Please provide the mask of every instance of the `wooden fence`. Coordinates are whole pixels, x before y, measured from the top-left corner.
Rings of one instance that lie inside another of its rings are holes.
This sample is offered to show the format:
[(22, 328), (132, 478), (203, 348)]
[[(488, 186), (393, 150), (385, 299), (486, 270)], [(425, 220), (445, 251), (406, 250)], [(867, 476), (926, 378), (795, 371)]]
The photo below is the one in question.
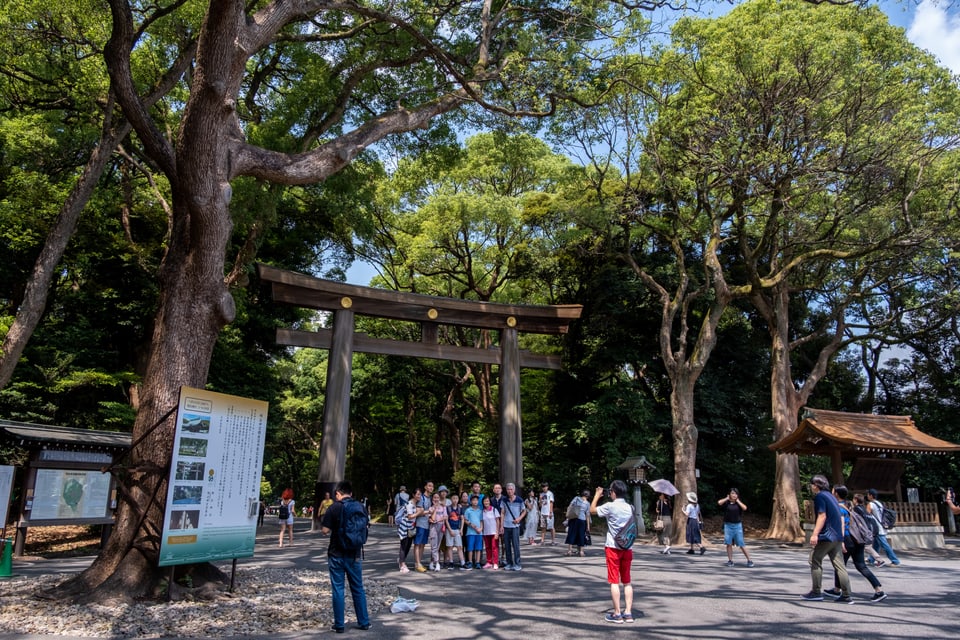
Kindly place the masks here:
[[(940, 525), (938, 503), (916, 503), (894, 502), (883, 502), (884, 506), (897, 511), (897, 526), (904, 525)], [(804, 500), (803, 504), (804, 522), (814, 523), (815, 518), (813, 512), (813, 500)]]

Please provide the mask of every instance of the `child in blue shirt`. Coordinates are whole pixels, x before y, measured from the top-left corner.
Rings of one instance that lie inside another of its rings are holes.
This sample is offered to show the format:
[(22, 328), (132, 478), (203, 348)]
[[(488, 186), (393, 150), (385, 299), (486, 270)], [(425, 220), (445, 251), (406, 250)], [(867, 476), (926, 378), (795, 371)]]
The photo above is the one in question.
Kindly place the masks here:
[(476, 495), (470, 495), (470, 506), (463, 512), (466, 532), (465, 545), (465, 550), (467, 558), (467, 562), (466, 569), (481, 569), (480, 560), (483, 544), (483, 513), (479, 505), (479, 497)]

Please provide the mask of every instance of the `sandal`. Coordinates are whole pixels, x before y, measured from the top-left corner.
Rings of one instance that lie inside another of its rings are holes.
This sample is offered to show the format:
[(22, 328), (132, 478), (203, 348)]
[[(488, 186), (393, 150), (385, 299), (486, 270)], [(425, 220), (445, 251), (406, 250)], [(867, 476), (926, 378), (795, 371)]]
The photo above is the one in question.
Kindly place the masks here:
[(565, 556), (569, 557), (574, 555), (574, 552), (571, 550), (567, 550), (565, 554)]

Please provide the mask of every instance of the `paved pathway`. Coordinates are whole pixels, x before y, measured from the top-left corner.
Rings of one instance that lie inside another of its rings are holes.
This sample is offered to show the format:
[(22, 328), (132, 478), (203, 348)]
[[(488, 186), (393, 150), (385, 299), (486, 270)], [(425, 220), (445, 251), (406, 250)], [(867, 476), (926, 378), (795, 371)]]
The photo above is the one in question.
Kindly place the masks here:
[[(875, 605), (866, 600), (873, 594), (866, 580), (851, 567), (854, 605), (801, 601), (810, 584), (806, 549), (760, 541), (747, 541), (755, 567), (747, 569), (742, 555), (735, 556), (736, 567), (728, 568), (724, 548), (713, 543), (705, 556), (661, 555), (657, 546), (638, 544), (633, 567), (635, 624), (613, 625), (602, 620), (610, 606), (601, 547), (589, 547), (586, 558), (564, 557), (565, 546), (522, 547), (523, 572), (453, 571), (401, 575), (394, 566), (397, 538), (392, 529), (375, 524), (365, 553), (364, 578), (394, 581), (398, 595), (419, 600), (420, 606), (415, 613), (393, 614), (385, 610), (373, 618), (373, 627), (368, 633), (349, 627), (343, 637), (321, 629), (310, 638), (432, 639), (558, 640), (572, 638), (595, 638), (605, 635), (667, 639), (818, 639), (829, 637), (884, 639), (938, 639), (956, 636), (957, 596), (960, 591), (960, 541), (951, 538), (945, 551), (899, 552), (903, 566), (876, 570), (890, 598)], [(283, 563), (325, 571), (326, 539), (301, 530), (306, 524), (299, 524), (294, 546), (277, 549), (275, 531), (266, 526), (260, 535), (255, 557), (240, 562), (248, 567)], [(14, 561), (14, 573), (80, 571), (91, 559)], [(304, 638), (303, 634), (274, 634), (270, 639)], [(7, 634), (1, 638), (40, 638)]]

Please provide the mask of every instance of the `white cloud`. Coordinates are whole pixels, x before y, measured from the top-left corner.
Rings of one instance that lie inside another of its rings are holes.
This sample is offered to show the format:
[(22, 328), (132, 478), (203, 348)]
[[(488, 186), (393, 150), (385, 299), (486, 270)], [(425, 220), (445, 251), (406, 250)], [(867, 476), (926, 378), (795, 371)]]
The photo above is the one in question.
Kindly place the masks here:
[(922, 0), (917, 7), (911, 24), (907, 31), (908, 38), (918, 46), (930, 52), (937, 57), (942, 65), (948, 68), (955, 74), (960, 74), (960, 15), (951, 15), (947, 10), (953, 3), (934, 0)]

